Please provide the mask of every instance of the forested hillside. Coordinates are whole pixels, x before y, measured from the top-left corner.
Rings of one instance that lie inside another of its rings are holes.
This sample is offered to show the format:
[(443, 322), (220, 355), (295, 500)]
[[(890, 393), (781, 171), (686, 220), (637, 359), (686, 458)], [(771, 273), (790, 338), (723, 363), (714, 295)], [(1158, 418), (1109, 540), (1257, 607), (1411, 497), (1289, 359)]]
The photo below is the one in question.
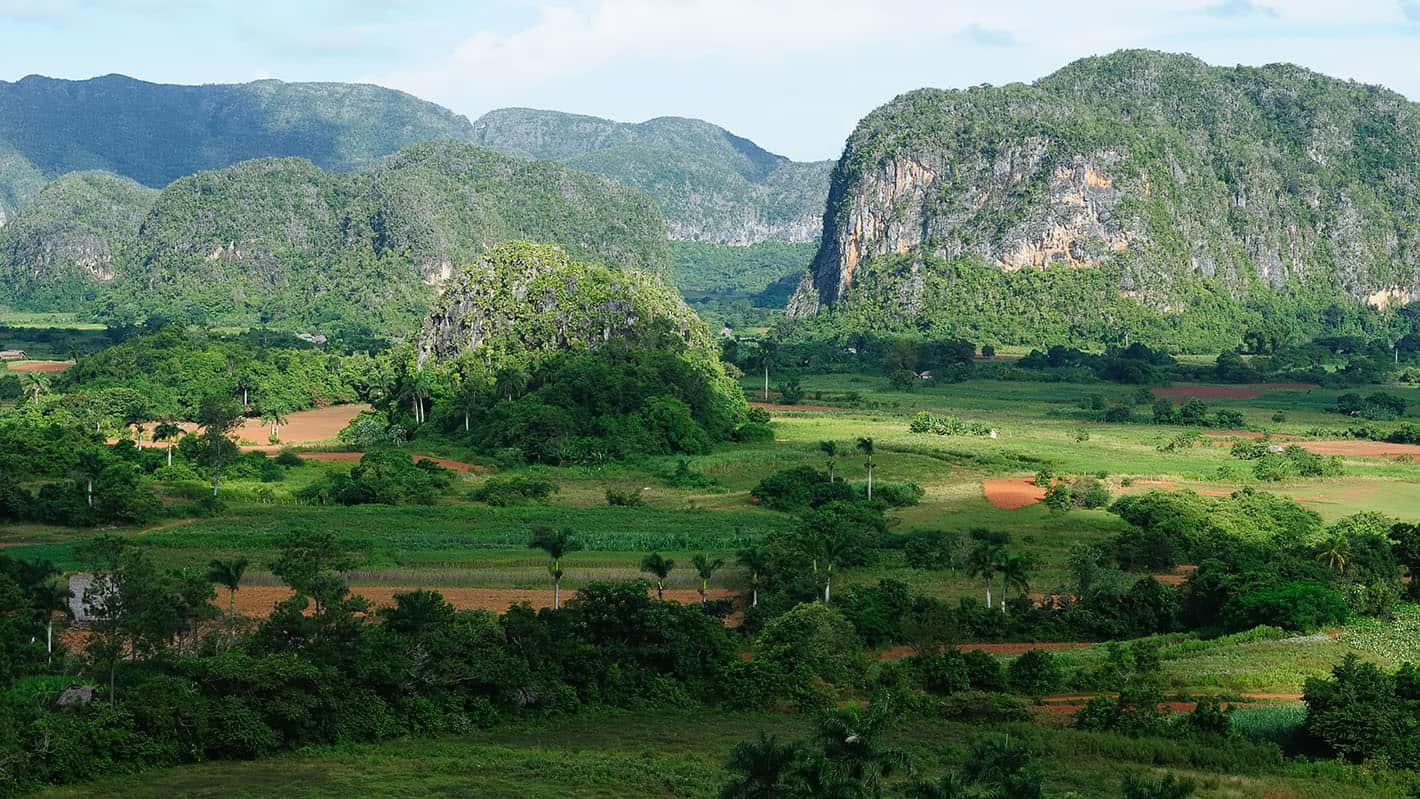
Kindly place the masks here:
[(766, 151), (752, 142), (701, 120), (665, 117), (634, 125), (551, 111), (512, 108), (490, 112), (474, 122), (475, 140), (483, 146), (542, 159), (561, 161), (652, 195), (666, 217), (671, 237), (676, 240), (741, 245), (765, 241), (802, 242), (816, 239), (820, 230), (831, 162), (798, 163)]
[(559, 165), (511, 158), (465, 144), (441, 140), (409, 148), (367, 172), (335, 175), (301, 159), (262, 159), (176, 181), (159, 195), (132, 242), (114, 261), (115, 283), (100, 301), (99, 316), (127, 323), (154, 316), (193, 321), (259, 322), (280, 328), (302, 327), (364, 336), (408, 334), (426, 310), (436, 284), (488, 247), (513, 238), (554, 242), (576, 256), (615, 267), (661, 273), (669, 267), (664, 224), (648, 198)]
[(114, 174), (98, 171), (70, 173), (50, 183), (0, 229), (0, 302), (25, 307), (70, 309), (95, 297), (98, 288), (114, 277), (114, 260), (118, 252), (132, 244), (141, 221), (156, 199), (158, 192)]
[(189, 86), (154, 84), (116, 74), (73, 82), (32, 75), (16, 82), (0, 82), (0, 214), (12, 212), (37, 191), (46, 179), (81, 170), (106, 170), (158, 189), (181, 177), (259, 157), (286, 156), (306, 158), (324, 169), (343, 171), (372, 167), (383, 157), (410, 145), (438, 138), (469, 138), (469, 123), (464, 117), (404, 93), (371, 85), (336, 83), (287, 83), (269, 79), (246, 84)]
[[(823, 246), (789, 310), (800, 318), (832, 306), (853, 326), (907, 325), (956, 333), (990, 324), (1003, 341), (1038, 343), (1037, 327), (1024, 318), (1011, 327), (1012, 300), (1071, 318), (1077, 340), (1128, 327), (1145, 337), (1200, 347), (1232, 347), (1247, 336), (1274, 341), (1326, 328), (1334, 306), (1405, 304), (1420, 287), (1420, 251), (1408, 229), (1420, 210), (1420, 119), (1416, 105), (1387, 90), (1340, 81), (1293, 66), (1217, 68), (1188, 56), (1129, 51), (1079, 61), (1036, 83), (946, 91), (925, 89), (905, 94), (863, 119), (834, 172)], [(1045, 270), (1050, 277), (1010, 276)]]

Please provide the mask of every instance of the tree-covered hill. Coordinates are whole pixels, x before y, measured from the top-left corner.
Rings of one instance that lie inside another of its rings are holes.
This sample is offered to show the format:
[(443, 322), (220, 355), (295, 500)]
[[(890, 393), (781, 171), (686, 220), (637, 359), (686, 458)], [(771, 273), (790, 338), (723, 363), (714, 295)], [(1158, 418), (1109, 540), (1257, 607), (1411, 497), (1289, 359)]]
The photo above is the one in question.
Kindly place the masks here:
[(159, 193), (130, 180), (106, 172), (72, 172), (43, 187), (24, 208), (0, 228), (0, 301), (27, 307), (69, 309), (93, 298), (101, 286), (113, 279), (115, 254), (131, 244), (139, 224)]
[[(1316, 330), (1332, 303), (1406, 303), (1420, 293), (1420, 246), (1412, 232), (1420, 201), (1420, 107), (1385, 89), (1341, 81), (1288, 65), (1218, 68), (1188, 56), (1130, 50), (1077, 62), (1035, 83), (952, 91), (925, 89), (903, 95), (862, 120), (834, 172), (823, 242), (812, 271), (791, 304), (791, 313), (805, 317), (831, 305), (853, 325), (896, 325), (963, 333), (990, 324), (994, 337), (1011, 305), (990, 301), (996, 294), (1069, 317), (1087, 309), (1082, 339), (1140, 324), (1165, 337), (1187, 334), (1200, 346), (1231, 346), (1250, 333), (1276, 339), (1275, 326), (1297, 321)], [(1008, 337), (1035, 344), (1038, 328), (1022, 319)]]
[(407, 335), (427, 309), (435, 285), (488, 248), (513, 238), (553, 242), (577, 257), (619, 268), (662, 274), (670, 264), (664, 224), (649, 198), (560, 165), (516, 159), (456, 141), (437, 141), (409, 147), (370, 171), (342, 174), (328, 172), (303, 159), (261, 159), (183, 178), (163, 190), (113, 263), (117, 278), (98, 303), (100, 316), (128, 322), (154, 316), (191, 321), (259, 322), (277, 327), (395, 336)]
[(31, 75), (17, 82), (0, 82), (0, 207), (13, 211), (38, 189), (36, 176), (53, 178), (71, 171), (106, 170), (158, 189), (181, 177), (261, 157), (287, 156), (304, 158), (327, 170), (346, 171), (374, 166), (382, 157), (416, 143), (439, 138), (469, 139), (470, 129), (467, 118), (402, 92), (371, 85), (334, 83), (287, 83), (269, 79), (246, 84), (189, 86), (154, 84), (115, 74), (77, 82)]
[(801, 242), (815, 239), (819, 233), (831, 162), (796, 162), (769, 152), (750, 141), (701, 120), (665, 117), (634, 124), (550, 111), (514, 108), (493, 111), (473, 122), (476, 142), (498, 150), (567, 163), (652, 195), (666, 217), (672, 239), (678, 240), (740, 245), (766, 241)]

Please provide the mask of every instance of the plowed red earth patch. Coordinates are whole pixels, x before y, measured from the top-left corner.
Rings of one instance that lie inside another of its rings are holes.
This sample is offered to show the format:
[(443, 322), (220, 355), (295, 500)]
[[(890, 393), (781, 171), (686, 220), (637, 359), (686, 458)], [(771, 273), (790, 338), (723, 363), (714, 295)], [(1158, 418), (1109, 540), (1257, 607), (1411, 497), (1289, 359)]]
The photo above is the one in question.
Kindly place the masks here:
[(1251, 399), (1274, 391), (1305, 390), (1317, 388), (1316, 384), (1298, 383), (1267, 383), (1243, 385), (1217, 385), (1185, 384), (1156, 388), (1152, 391), (1155, 397), (1184, 402), (1195, 397), (1201, 400), (1220, 399)]
[(1046, 488), (1035, 485), (1031, 478), (1000, 478), (983, 480), (982, 487), (986, 499), (997, 508), (1011, 510), (1022, 508), (1041, 502), (1045, 496)]
[(254, 446), (245, 446), (246, 450), (279, 451), (282, 447), (334, 440), (342, 429), (361, 412), (372, 409), (366, 404), (347, 404), (291, 413), (285, 423), (279, 427), (279, 444), (267, 444), (270, 428), (258, 419), (247, 418), (235, 434), (238, 441), (262, 442)]
[[(1044, 697), (1041, 709), (1053, 715), (1072, 715), (1083, 709), (1088, 701), (1098, 696), (1114, 696), (1110, 694), (1076, 694)], [(1274, 701), (1302, 701), (1303, 697), (1301, 693), (1277, 693), (1261, 692), (1240, 694), (1238, 701), (1223, 702), (1225, 707), (1247, 705), (1255, 702)], [(1193, 701), (1166, 701), (1159, 706), (1173, 713), (1188, 713), (1193, 711), (1197, 703)]]
[(71, 361), (14, 361), (6, 363), (9, 371), (19, 373), (39, 372), (56, 373), (65, 371), (75, 364)]
[(1312, 441), (1297, 442), (1301, 447), (1316, 454), (1364, 457), (1388, 457), (1405, 456), (1420, 457), (1420, 445), (1395, 443), (1353, 439), (1346, 440)]
[[(536, 609), (552, 606), (552, 588), (538, 589), (443, 588), (429, 586), (424, 589), (439, 592), (448, 603), (460, 610), (482, 610), (502, 613), (514, 605), (526, 602)], [(266, 617), (277, 603), (290, 597), (291, 590), (282, 586), (244, 586), (236, 593), (236, 608), (240, 614), (253, 617)], [(394, 606), (394, 594), (421, 590), (419, 586), (351, 586), (351, 592), (365, 598), (375, 607)], [(684, 604), (699, 603), (699, 593), (690, 589), (668, 589), (665, 598)], [(717, 599), (734, 595), (730, 590), (713, 589), (709, 591), (710, 598)], [(214, 603), (223, 609), (227, 607), (226, 591), (220, 591)], [(560, 595), (564, 603), (576, 595), (576, 590), (564, 589)]]

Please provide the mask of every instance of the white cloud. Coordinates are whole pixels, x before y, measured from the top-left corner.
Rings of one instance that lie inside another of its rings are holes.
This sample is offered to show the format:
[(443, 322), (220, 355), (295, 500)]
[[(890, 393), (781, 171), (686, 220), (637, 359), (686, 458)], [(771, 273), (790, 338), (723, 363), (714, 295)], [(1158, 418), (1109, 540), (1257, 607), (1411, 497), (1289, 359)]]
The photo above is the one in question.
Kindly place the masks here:
[(1224, 0), (1205, 8), (1203, 13), (1220, 18), (1254, 18), (1258, 17), (1275, 18), (1279, 16), (1279, 12), (1274, 8), (1247, 0)]

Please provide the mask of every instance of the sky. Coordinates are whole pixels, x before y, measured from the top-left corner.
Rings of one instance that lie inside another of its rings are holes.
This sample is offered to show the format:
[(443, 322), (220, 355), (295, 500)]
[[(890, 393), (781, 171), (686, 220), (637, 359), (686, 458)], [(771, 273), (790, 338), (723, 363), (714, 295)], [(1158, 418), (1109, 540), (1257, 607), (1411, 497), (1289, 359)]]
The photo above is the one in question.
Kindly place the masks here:
[(703, 118), (799, 161), (836, 158), (859, 118), (900, 93), (926, 86), (953, 88), (1034, 80), (1078, 58), (1131, 47), (1186, 52), (1218, 65), (1293, 62), (1333, 76), (1383, 85), (1420, 100), (1420, 74), (1414, 55), (1420, 43), (1420, 0), (1070, 0), (1062, 2), (914, 0), (408, 0), (188, 0), (0, 0), (0, 81), (32, 74), (78, 79), (113, 73), (164, 83), (242, 82), (262, 78), (370, 82), (404, 90), (474, 118), (493, 108), (516, 106), (553, 109), (634, 122), (666, 115)]

